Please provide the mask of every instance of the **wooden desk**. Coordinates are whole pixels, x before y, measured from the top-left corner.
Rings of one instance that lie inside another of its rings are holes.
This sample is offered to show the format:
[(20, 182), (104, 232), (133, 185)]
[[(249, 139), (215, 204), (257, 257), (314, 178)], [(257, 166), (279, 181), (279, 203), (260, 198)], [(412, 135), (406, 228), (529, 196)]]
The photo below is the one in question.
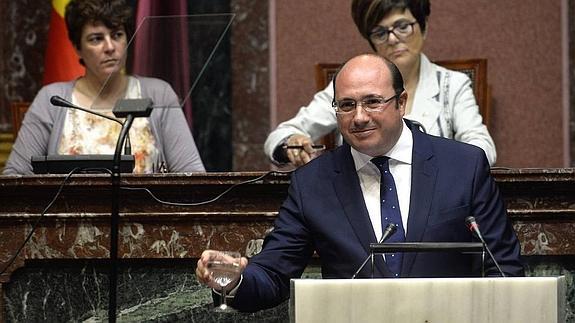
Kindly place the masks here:
[[(214, 203), (190, 207), (166, 206), (155, 202), (144, 192), (122, 191), (119, 248), (120, 258), (146, 259), (169, 258), (197, 258), (205, 248), (240, 250), (245, 254), (253, 250), (255, 240), (261, 239), (272, 226), (278, 210), (287, 193), (289, 174), (272, 174), (254, 183), (239, 186)], [(575, 169), (510, 169), (492, 171), (506, 201), (509, 215), (521, 242), (523, 255), (575, 255), (575, 184)], [(10, 269), (0, 277), (0, 292), (14, 270), (25, 265), (27, 259), (106, 259), (109, 255), (109, 225), (111, 190), (111, 181), (108, 175), (75, 175), (65, 186), (60, 197), (40, 221), (34, 234)], [(65, 176), (58, 175), (44, 176), (0, 176), (0, 268), (3, 268), (23, 241), (41, 212), (55, 195)], [(163, 200), (187, 203), (210, 200), (231, 186), (265, 174), (251, 171), (251, 173), (235, 173), (128, 175), (122, 176), (122, 187), (147, 187)], [(0, 303), (0, 314), (4, 311)]]

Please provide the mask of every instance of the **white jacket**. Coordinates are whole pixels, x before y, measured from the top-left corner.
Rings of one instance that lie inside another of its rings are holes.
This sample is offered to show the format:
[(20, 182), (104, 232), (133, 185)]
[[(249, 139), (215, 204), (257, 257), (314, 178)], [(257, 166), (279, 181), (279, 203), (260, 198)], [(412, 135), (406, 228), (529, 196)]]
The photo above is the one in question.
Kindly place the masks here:
[[(438, 65), (431, 63), (425, 55), (421, 54), (420, 76), (411, 111), (405, 118), (417, 121), (423, 125), (427, 133), (438, 136), (450, 138), (477, 146), (483, 149), (491, 166), (496, 163), (496, 152), (495, 145), (486, 127), (483, 123), (471, 86), (471, 82), (468, 76), (463, 73), (449, 70)], [(309, 136), (314, 142), (337, 128), (337, 121), (334, 109), (331, 104), (333, 97), (333, 86), (331, 82), (325, 89), (317, 93), (307, 107), (302, 107), (295, 117), (279, 124), (277, 128), (271, 132), (266, 140), (264, 147), (266, 155), (271, 159), (275, 148), (282, 143), (284, 139), (293, 134), (301, 134)], [(341, 136), (336, 140), (341, 144)]]

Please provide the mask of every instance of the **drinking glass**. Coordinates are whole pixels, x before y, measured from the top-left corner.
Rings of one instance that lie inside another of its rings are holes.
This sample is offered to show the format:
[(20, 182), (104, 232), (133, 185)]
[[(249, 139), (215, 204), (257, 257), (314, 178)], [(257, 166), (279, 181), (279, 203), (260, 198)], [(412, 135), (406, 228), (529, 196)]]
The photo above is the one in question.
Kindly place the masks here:
[(221, 301), (220, 306), (215, 308), (216, 311), (222, 311), (224, 312), (233, 311), (226, 303), (226, 287), (232, 282), (238, 279), (241, 273), (240, 262), (241, 256), (239, 252), (229, 251), (215, 251), (210, 254), (210, 258), (208, 261), (208, 268), (212, 276), (213, 281), (217, 283), (220, 288)]

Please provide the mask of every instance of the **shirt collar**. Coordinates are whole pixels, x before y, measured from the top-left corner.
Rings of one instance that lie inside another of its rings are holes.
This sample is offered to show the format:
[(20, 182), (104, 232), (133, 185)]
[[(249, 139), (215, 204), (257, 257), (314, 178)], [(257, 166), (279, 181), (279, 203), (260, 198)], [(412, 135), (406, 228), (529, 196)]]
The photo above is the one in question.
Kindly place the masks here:
[[(403, 122), (403, 128), (399, 139), (393, 147), (386, 153), (383, 155), (391, 158), (389, 159), (402, 164), (407, 164), (411, 165), (412, 161), (413, 143), (413, 139), (411, 130), (407, 126), (405, 122)], [(362, 153), (356, 150), (352, 147), (350, 147), (356, 170), (358, 171), (367, 165), (375, 156), (371, 156)]]

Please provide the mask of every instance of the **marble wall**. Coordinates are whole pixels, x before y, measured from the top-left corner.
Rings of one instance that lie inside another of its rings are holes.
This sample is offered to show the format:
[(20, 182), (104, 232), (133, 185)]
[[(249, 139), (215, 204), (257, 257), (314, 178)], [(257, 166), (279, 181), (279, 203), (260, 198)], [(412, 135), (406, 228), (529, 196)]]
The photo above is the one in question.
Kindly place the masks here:
[[(571, 86), (570, 87), (569, 110), (570, 114), (569, 125), (570, 151), (571, 167), (575, 167), (575, 23), (573, 19), (569, 19), (569, 23), (568, 27), (569, 31), (569, 49), (568, 53), (569, 65), (569, 78)], [(568, 1), (568, 17), (575, 17), (575, 1)]]
[[(252, 314), (222, 314), (213, 312), (213, 303), (210, 289), (199, 285), (194, 274), (195, 262), (172, 260), (162, 263), (127, 263), (120, 269), (117, 298), (118, 302), (117, 322), (288, 322), (287, 302), (276, 308)], [(107, 322), (108, 290), (107, 268), (101, 264), (90, 262), (80, 265), (63, 262), (33, 262), (24, 269), (20, 270), (13, 275), (11, 283), (5, 287), (6, 322)]]
[(42, 79), (44, 50), (46, 43), (49, 24), (51, 2), (46, 1), (22, 0), (24, 1), (0, 1), (0, 59), (0, 131), (9, 131), (11, 127), (11, 117), (8, 105), (10, 101), (31, 101), (40, 87)]
[[(289, 309), (287, 301), (276, 307), (255, 313), (242, 313), (222, 314), (213, 312), (212, 296), (210, 290), (198, 284), (194, 274), (195, 262), (172, 259), (165, 262), (126, 262), (119, 271), (117, 322), (289, 322)], [(10, 283), (5, 286), (6, 322), (24, 322), (41, 321), (62, 322), (66, 321), (81, 322), (107, 322), (107, 272), (103, 264), (88, 262), (82, 265), (64, 262), (37, 261), (30, 264), (14, 273)], [(568, 257), (545, 258), (527, 257), (525, 261), (528, 276), (550, 276), (565, 275), (567, 286), (567, 322), (575, 321), (575, 287), (573, 283), (573, 274), (575, 270), (575, 259)], [(314, 262), (306, 271), (304, 278), (320, 278), (318, 263)]]
[[(165, 201), (196, 204), (184, 207), (159, 204), (147, 194), (132, 190), (122, 192), (120, 212), (122, 226), (119, 232), (120, 283), (118, 312), (123, 321), (154, 321), (169, 322), (181, 320), (202, 322), (219, 319), (209, 311), (211, 300), (209, 290), (198, 285), (194, 276), (195, 261), (206, 248), (236, 250), (249, 257), (257, 252), (266, 233), (272, 225), (289, 186), (289, 174), (250, 173), (160, 174), (146, 176), (126, 175), (122, 177), (122, 186), (126, 188), (146, 188)], [(109, 246), (109, 204), (111, 190), (108, 177), (101, 175), (73, 176), (41, 222), (36, 220), (61, 184), (62, 176), (32, 177), (0, 176), (0, 271), (2, 271), (26, 238), (31, 227), (36, 225), (35, 232), (12, 266), (0, 276), (0, 310), (0, 321), (101, 321), (106, 312), (108, 290), (106, 265)], [(565, 275), (568, 286), (567, 296), (569, 301), (568, 315), (574, 319), (575, 289), (572, 282), (575, 269), (575, 219), (572, 215), (575, 208), (575, 169), (540, 170), (493, 170), (493, 175), (504, 197), (508, 212), (519, 239), (528, 275), (535, 276)], [(285, 321), (288, 313), (284, 305), (271, 311), (244, 317), (230, 317), (230, 321), (239, 320), (259, 320), (269, 316)], [(210, 200), (233, 185), (235, 189), (213, 203), (197, 203)], [(318, 277), (319, 264), (313, 261), (308, 272), (311, 277)], [(249, 181), (250, 185), (236, 185)]]
[(269, 61), (269, 1), (253, 0), (232, 0), (231, 11), (237, 13), (232, 34), (232, 121), (233, 171), (245, 171), (269, 169), (269, 163), (263, 152), (263, 144), (269, 131), (270, 98), (269, 91), (270, 70)]

